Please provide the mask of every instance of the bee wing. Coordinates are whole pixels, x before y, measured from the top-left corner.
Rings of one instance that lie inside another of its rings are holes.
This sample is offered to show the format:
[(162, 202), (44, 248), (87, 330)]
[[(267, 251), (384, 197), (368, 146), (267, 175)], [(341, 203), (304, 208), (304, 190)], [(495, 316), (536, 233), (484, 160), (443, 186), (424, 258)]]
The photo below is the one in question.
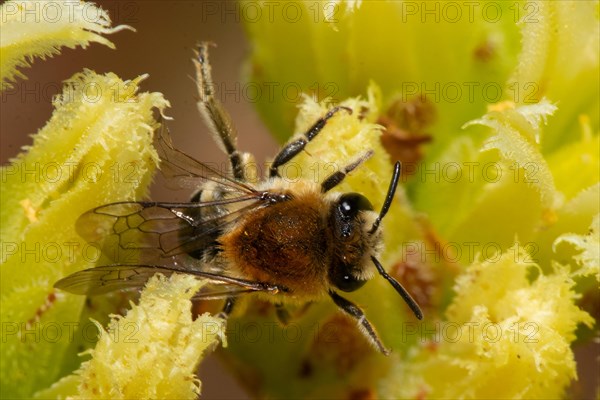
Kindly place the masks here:
[(161, 171), (169, 182), (176, 182), (180, 187), (197, 189), (203, 182), (210, 181), (217, 183), (223, 191), (231, 191), (249, 194), (255, 192), (255, 189), (244, 183), (233, 179), (226, 174), (219, 171), (219, 170), (197, 160), (174, 147), (168, 131), (163, 125), (156, 141), (156, 145), (161, 161)]
[[(276, 293), (280, 291), (288, 291), (284, 287), (259, 282), (255, 282), (196, 270), (192, 268), (178, 267), (170, 267), (155, 265), (109, 265), (82, 270), (66, 277), (56, 282), (53, 287), (72, 293), (82, 295), (98, 295), (118, 290), (135, 289), (141, 289), (150, 277), (157, 273), (161, 273), (166, 276), (178, 273), (190, 274), (199, 278), (208, 280), (208, 293), (219, 293), (225, 297), (229, 293), (243, 293), (259, 291)], [(222, 290), (215, 289), (216, 286), (220, 286)], [(198, 298), (203, 298), (200, 293)]]
[[(184, 254), (203, 249), (213, 245), (219, 231), (224, 227), (242, 217), (244, 213), (265, 205), (257, 195), (251, 194), (246, 196), (209, 202), (189, 203), (127, 202), (112, 203), (95, 208), (81, 215), (76, 223), (76, 229), (80, 236), (97, 248), (115, 264), (170, 264), (173, 256)], [(241, 207), (231, 212), (225, 212), (220, 206), (239, 202)]]
[(258, 290), (238, 286), (230, 284), (207, 284), (201, 288), (199, 292), (192, 297), (192, 301), (211, 300), (217, 300), (241, 296), (245, 294), (256, 292)]

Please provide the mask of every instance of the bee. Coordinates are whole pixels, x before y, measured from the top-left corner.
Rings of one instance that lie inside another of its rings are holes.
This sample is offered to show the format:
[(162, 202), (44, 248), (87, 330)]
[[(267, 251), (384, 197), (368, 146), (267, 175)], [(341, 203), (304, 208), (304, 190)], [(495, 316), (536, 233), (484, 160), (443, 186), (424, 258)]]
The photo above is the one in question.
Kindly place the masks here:
[(120, 289), (140, 288), (157, 272), (168, 276), (174, 273), (189, 274), (210, 282), (195, 295), (195, 299), (225, 299), (221, 316), (226, 317), (231, 313), (239, 296), (246, 293), (260, 293), (276, 305), (277, 315), (284, 322), (287, 318), (286, 305), (309, 303), (328, 297), (345, 313), (356, 320), (361, 332), (382, 354), (390, 353), (361, 309), (339, 293), (356, 291), (377, 273), (393, 286), (419, 320), (423, 317), (420, 308), (403, 286), (386, 272), (378, 259), (383, 246), (381, 222), (390, 208), (400, 178), (400, 163), (396, 162), (382, 209), (377, 213), (368, 199), (360, 193), (339, 193), (334, 190), (345, 177), (373, 155), (370, 149), (319, 183), (309, 180), (288, 181), (280, 176), (279, 169), (301, 152), (309, 142), (315, 139), (330, 119), (340, 112), (352, 113), (351, 109), (339, 106), (332, 108), (302, 135), (293, 139), (278, 152), (268, 170), (268, 177), (258, 182), (245, 175), (245, 166), (253, 159), (250, 154), (237, 151), (235, 131), (228, 115), (215, 96), (208, 56), (209, 43), (200, 43), (196, 51), (194, 61), (200, 98), (199, 107), (215, 140), (228, 156), (231, 172), (223, 173), (175, 148), (166, 129), (162, 129), (155, 140), (163, 174), (182, 185), (200, 187), (188, 203), (144, 202), (121, 202), (104, 205), (84, 213), (76, 223), (77, 232), (90, 243), (103, 242), (102, 253), (112, 254), (110, 264), (80, 271), (56, 282), (55, 287), (76, 294), (97, 295)]

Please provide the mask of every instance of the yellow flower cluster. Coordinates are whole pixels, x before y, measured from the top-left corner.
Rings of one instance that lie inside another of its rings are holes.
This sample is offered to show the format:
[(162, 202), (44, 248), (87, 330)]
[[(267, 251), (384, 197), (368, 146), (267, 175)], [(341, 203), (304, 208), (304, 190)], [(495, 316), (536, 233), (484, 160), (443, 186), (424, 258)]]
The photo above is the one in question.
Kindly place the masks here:
[(518, 243), (495, 261), (476, 261), (457, 278), (455, 289), (456, 295), (446, 312), (445, 320), (439, 323), (434, 333), (422, 338), (421, 346), (413, 352), (405, 363), (397, 363), (394, 373), (398, 380), (388, 380), (382, 392), (388, 397), (405, 398), (425, 397), (436, 398), (556, 398), (576, 375), (575, 362), (569, 345), (575, 338), (575, 329), (579, 323), (593, 325), (593, 319), (573, 303), (578, 298), (568, 268), (556, 265), (554, 274), (544, 275), (539, 267), (530, 261), (531, 256)]

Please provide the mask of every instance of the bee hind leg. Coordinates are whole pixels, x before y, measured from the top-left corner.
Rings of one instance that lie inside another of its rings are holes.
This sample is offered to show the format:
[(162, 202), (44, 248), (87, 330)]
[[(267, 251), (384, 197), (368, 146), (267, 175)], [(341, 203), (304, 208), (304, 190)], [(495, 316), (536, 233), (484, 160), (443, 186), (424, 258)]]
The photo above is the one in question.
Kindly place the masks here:
[(244, 172), (244, 153), (237, 151), (237, 135), (232, 123), (229, 115), (215, 96), (211, 68), (208, 57), (208, 48), (211, 44), (208, 42), (203, 42), (198, 45), (193, 61), (196, 69), (196, 76), (199, 96), (198, 107), (218, 146), (228, 155), (234, 177), (242, 182), (246, 180)]
[(329, 294), (335, 304), (347, 314), (356, 320), (362, 334), (366, 336), (370, 343), (374, 345), (379, 351), (385, 355), (389, 355), (391, 351), (384, 346), (373, 327), (367, 319), (363, 311), (356, 305), (333, 291), (330, 291)]
[(344, 110), (351, 114), (353, 109), (341, 106), (338, 106), (333, 108), (323, 117), (318, 120), (304, 133), (304, 137), (301, 138), (289, 143), (281, 149), (274, 159), (269, 171), (269, 177), (278, 177), (279, 175), (277, 168), (287, 163), (303, 150), (308, 143), (317, 136), (326, 124), (328, 120), (334, 116), (339, 111)]

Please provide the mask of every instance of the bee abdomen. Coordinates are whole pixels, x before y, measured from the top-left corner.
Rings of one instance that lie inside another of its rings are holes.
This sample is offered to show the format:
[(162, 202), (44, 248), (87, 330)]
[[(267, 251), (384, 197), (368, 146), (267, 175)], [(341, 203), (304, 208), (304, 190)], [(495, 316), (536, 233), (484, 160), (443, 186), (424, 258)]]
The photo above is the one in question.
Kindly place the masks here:
[[(199, 224), (197, 228), (193, 228), (189, 240), (195, 240), (194, 247), (198, 249), (187, 253), (192, 257), (207, 262), (211, 262), (221, 252), (218, 240), (222, 234), (222, 230), (218, 228), (216, 223), (210, 223), (204, 222)], [(208, 208), (197, 208), (193, 219), (197, 221), (209, 221), (224, 211), (216, 207)], [(202, 199), (203, 190), (200, 190), (192, 196), (191, 202), (200, 202)]]

